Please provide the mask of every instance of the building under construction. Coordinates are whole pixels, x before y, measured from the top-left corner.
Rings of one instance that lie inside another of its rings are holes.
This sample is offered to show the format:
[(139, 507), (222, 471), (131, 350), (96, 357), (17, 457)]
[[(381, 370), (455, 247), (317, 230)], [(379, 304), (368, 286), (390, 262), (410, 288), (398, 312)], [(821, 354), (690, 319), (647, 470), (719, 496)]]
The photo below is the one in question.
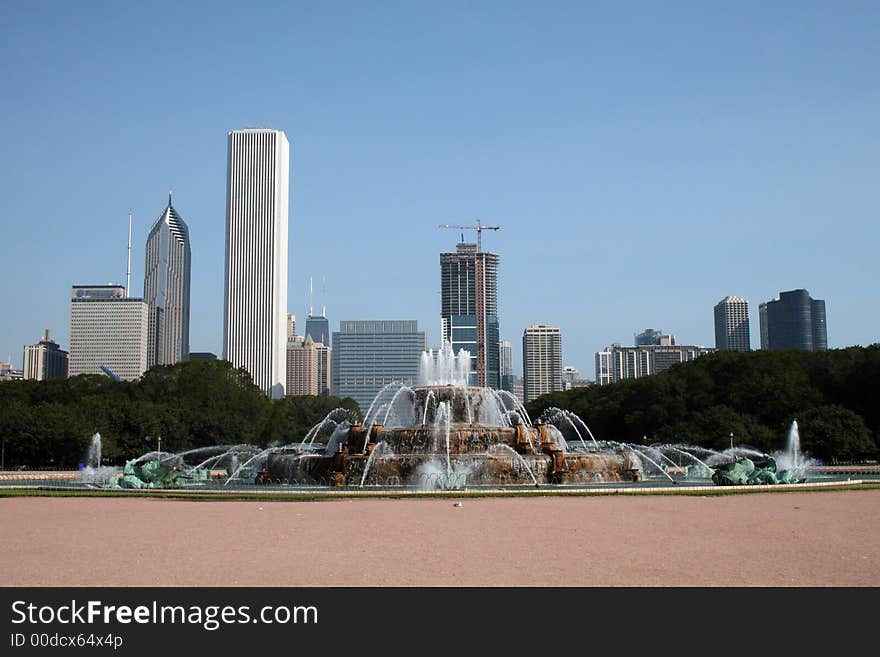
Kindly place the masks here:
[(451, 344), (456, 354), (460, 348), (469, 351), (472, 359), (471, 385), (485, 386), (497, 389), (501, 387), (499, 341), (498, 295), (497, 290), (499, 255), (482, 251), (480, 235), (481, 230), (497, 230), (498, 227), (481, 226), (478, 221), (477, 226), (442, 226), (450, 228), (475, 229), (478, 235), (477, 244), (460, 242), (455, 253), (441, 253), (441, 315), (443, 339)]

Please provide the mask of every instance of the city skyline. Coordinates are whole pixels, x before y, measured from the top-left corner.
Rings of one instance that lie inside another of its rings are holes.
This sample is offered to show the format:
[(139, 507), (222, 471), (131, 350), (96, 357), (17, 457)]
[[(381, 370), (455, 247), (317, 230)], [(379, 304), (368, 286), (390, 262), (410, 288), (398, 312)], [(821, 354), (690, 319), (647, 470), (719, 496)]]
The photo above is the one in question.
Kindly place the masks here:
[[(514, 362), (522, 364), (518, 335), (535, 322), (559, 326), (565, 337), (564, 361), (589, 376), (595, 351), (609, 344), (629, 341), (633, 326), (668, 326), (686, 344), (714, 345), (711, 307), (726, 294), (764, 301), (780, 290), (805, 288), (828, 302), (830, 348), (876, 342), (878, 318), (869, 281), (880, 274), (869, 245), (876, 242), (871, 172), (876, 169), (880, 101), (870, 82), (879, 47), (868, 26), (878, 24), (879, 8), (861, 7), (845, 14), (817, 6), (795, 13), (776, 7), (738, 6), (725, 13), (693, 5), (674, 18), (650, 6), (602, 10), (566, 5), (551, 13), (524, 6), (508, 12), (438, 6), (371, 12), (356, 7), (345, 19), (320, 9), (272, 8), (266, 30), (275, 37), (236, 35), (245, 10), (233, 8), (216, 19), (208, 38), (198, 11), (189, 8), (170, 20), (160, 4), (96, 14), (58, 6), (58, 24), (46, 25), (31, 7), (11, 7), (2, 49), (14, 95), (2, 107), (4, 232), (7, 245), (45, 243), (26, 256), (7, 248), (0, 275), (18, 287), (0, 326), (0, 354), (21, 366), (22, 348), (49, 326), (61, 348), (69, 348), (67, 302), (70, 286), (81, 281), (124, 282), (128, 210), (134, 211), (132, 290), (143, 282), (144, 243), (157, 195), (173, 188), (194, 236), (191, 349), (221, 354), (225, 133), (246, 125), (270, 125), (286, 131), (294, 151), (287, 290), (298, 306), (285, 309), (304, 318), (309, 272), (327, 272), (332, 332), (341, 317), (413, 317), (427, 333), (429, 346), (438, 346), (436, 253), (453, 250), (457, 236), (436, 228), (441, 223), (497, 222), (503, 230), (486, 236), (485, 250), (500, 254), (500, 338), (514, 343)], [(634, 230), (649, 247), (627, 261), (598, 240), (615, 225)], [(148, 37), (158, 25), (180, 45), (157, 57)], [(208, 44), (218, 38), (229, 44), (229, 60), (215, 67)], [(160, 89), (180, 95), (173, 114), (156, 110)], [(690, 235), (673, 258), (663, 241), (674, 233)], [(345, 43), (332, 57), (318, 57), (331, 34)], [(391, 261), (375, 262), (389, 242), (406, 244)], [(751, 348), (760, 336), (756, 305), (750, 312)], [(647, 286), (659, 273), (676, 283), (677, 288)], [(392, 29), (399, 39), (378, 42), (367, 35)]]

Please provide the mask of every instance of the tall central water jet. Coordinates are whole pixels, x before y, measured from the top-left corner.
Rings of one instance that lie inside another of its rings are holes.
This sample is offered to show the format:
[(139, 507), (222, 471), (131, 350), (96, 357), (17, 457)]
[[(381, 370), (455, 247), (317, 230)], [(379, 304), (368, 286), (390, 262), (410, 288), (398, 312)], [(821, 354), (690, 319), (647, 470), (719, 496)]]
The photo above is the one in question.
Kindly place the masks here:
[(96, 432), (92, 437), (87, 456), (87, 461), (86, 465), (93, 468), (98, 468), (101, 466), (102, 458), (102, 441), (100, 433)]
[(798, 424), (796, 418), (792, 423), (789, 430), (787, 445), (788, 452), (791, 458), (791, 470), (797, 470), (800, 466), (800, 440)]
[(469, 385), (471, 362), (471, 354), (462, 348), (455, 354), (452, 345), (446, 341), (438, 351), (430, 350), (422, 353), (420, 364), (420, 386), (465, 386)]

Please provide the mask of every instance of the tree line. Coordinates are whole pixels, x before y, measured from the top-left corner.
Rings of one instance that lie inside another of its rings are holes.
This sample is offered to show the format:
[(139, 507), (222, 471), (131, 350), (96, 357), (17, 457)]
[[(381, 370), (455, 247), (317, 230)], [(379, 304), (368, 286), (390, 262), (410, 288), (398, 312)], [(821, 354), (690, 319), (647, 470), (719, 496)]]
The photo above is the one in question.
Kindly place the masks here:
[[(586, 421), (597, 439), (627, 442), (679, 442), (723, 450), (732, 442), (768, 452), (784, 448), (790, 424), (797, 418), (804, 452), (827, 463), (877, 458), (880, 441), (880, 344), (821, 352), (716, 352), (649, 377), (543, 395), (526, 406), (533, 419), (552, 406), (575, 412)], [(265, 447), (298, 441), (331, 410), (342, 407), (361, 412), (354, 400), (322, 395), (270, 400), (253, 382), (249, 374), (225, 361), (193, 361), (170, 366), (156, 366), (135, 382), (117, 382), (103, 375), (82, 375), (66, 379), (0, 383), (0, 437), (5, 467), (29, 466), (72, 467), (83, 462), (93, 433), (101, 432), (105, 463), (118, 464), (156, 448), (160, 435), (163, 450), (173, 452), (219, 444), (249, 443)]]
[(326, 396), (305, 396), (271, 400), (253, 382), (249, 372), (219, 360), (190, 362), (152, 368), (137, 381), (117, 382), (105, 376), (92, 374), (42, 381), (3, 382), (0, 386), (0, 437), (5, 467), (74, 467), (84, 462), (92, 434), (101, 433), (104, 463), (120, 465), (126, 460), (156, 449), (160, 436), (162, 450), (173, 452), (213, 445), (248, 443), (264, 447), (298, 441), (331, 410), (342, 407), (360, 412), (355, 400)]
[(789, 426), (797, 419), (803, 452), (826, 463), (858, 461), (877, 458), (880, 441), (880, 344), (819, 352), (782, 351), (716, 352), (645, 378), (624, 380), (610, 385), (573, 389), (541, 396), (526, 406), (533, 419), (551, 406), (571, 410), (585, 420), (596, 438), (634, 443), (677, 442), (723, 450), (732, 442), (767, 452), (785, 448)]

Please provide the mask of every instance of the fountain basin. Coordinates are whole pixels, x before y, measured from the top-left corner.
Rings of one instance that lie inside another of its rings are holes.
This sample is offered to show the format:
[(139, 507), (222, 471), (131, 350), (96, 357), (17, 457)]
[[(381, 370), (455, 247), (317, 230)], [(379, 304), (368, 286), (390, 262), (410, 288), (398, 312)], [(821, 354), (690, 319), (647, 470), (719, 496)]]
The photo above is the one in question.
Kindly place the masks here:
[[(529, 426), (509, 419), (515, 415), (499, 403), (495, 392), (488, 389), (463, 386), (427, 386), (411, 390), (407, 396), (414, 412), (399, 414), (424, 420), (415, 426), (355, 425), (348, 427), (345, 437), (322, 453), (307, 454), (280, 450), (268, 454), (264, 468), (257, 476), (256, 483), (288, 483), (294, 485), (373, 486), (405, 486), (426, 488), (452, 488), (465, 486), (526, 485), (638, 481), (643, 478), (641, 462), (631, 451), (617, 448), (594, 452), (568, 452), (553, 427), (546, 425)], [(484, 424), (489, 421), (506, 424)]]

